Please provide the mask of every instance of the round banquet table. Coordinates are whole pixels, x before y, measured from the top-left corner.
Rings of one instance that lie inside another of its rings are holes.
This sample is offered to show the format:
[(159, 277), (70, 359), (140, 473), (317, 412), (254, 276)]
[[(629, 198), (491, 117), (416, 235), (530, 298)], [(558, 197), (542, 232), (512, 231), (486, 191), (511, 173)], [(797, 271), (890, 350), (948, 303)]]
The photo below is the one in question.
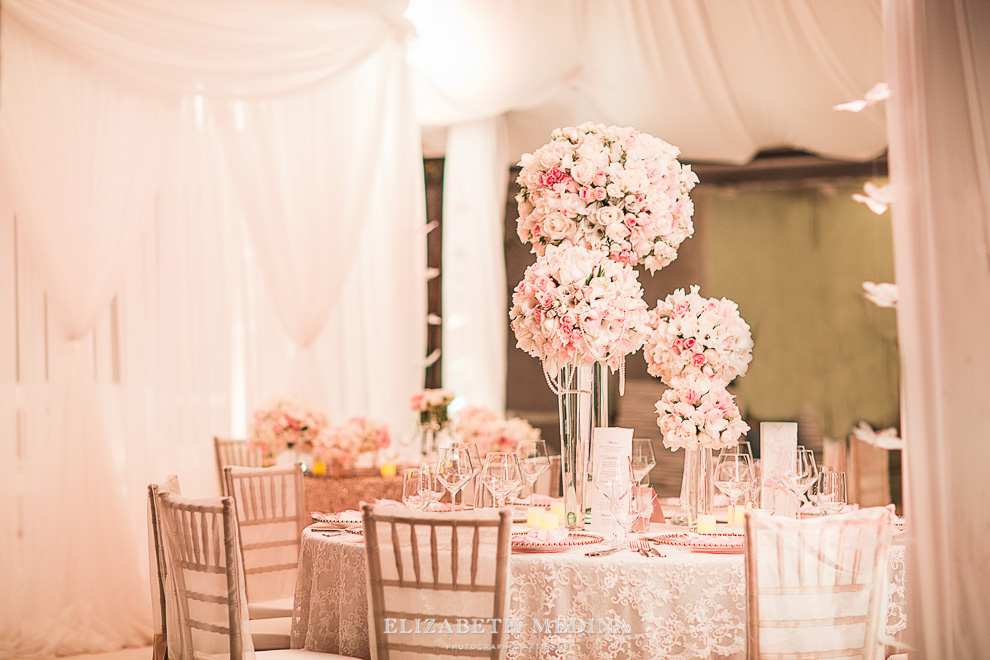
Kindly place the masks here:
[[(682, 547), (659, 545), (665, 558), (648, 558), (626, 549), (604, 557), (586, 557), (587, 547), (556, 553), (513, 553), (510, 562), (508, 621), (520, 621), (519, 631), (506, 636), (507, 657), (512, 659), (549, 658), (653, 658), (743, 660), (745, 656), (745, 577), (743, 555), (702, 554)], [(306, 529), (303, 535), (294, 605), (291, 647), (370, 659), (365, 553), (362, 536), (349, 533), (326, 535)], [(887, 636), (894, 638), (905, 629), (903, 544), (894, 544), (889, 554)], [(564, 621), (621, 621), (629, 627), (627, 632), (600, 626), (593, 634), (554, 634), (538, 631), (537, 622), (560, 619)], [(683, 531), (682, 527), (653, 524), (650, 534)]]

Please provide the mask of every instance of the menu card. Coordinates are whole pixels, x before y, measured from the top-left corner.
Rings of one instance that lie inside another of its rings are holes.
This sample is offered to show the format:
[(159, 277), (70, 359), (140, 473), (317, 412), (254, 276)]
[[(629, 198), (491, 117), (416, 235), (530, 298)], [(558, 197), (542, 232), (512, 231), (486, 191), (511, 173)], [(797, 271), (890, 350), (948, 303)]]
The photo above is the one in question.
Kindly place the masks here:
[(592, 480), (589, 485), (590, 493), (588, 499), (591, 505), (591, 517), (589, 529), (595, 532), (611, 532), (616, 524), (611, 514), (611, 503), (607, 495), (596, 485), (604, 480), (624, 480), (628, 483), (631, 478), (630, 471), (630, 463), (632, 452), (633, 429), (608, 427), (592, 429)]
[(797, 445), (797, 422), (761, 422), (760, 427), (761, 487), (761, 499), (764, 504), (762, 508), (771, 511), (776, 515), (796, 517), (797, 509), (797, 496), (784, 485), (784, 476), (789, 471), (793, 471)]

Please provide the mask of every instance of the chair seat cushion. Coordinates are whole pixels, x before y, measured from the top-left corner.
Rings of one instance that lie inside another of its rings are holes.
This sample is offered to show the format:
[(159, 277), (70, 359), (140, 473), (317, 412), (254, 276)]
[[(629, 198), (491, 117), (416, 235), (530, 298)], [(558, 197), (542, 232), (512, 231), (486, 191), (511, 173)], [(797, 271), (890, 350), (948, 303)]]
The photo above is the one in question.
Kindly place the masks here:
[(249, 602), (248, 607), (249, 619), (252, 620), (291, 617), (293, 610), (293, 597), (255, 602)]
[(288, 650), (290, 646), (290, 638), (292, 621), (291, 617), (261, 619), (249, 622), (255, 651)]

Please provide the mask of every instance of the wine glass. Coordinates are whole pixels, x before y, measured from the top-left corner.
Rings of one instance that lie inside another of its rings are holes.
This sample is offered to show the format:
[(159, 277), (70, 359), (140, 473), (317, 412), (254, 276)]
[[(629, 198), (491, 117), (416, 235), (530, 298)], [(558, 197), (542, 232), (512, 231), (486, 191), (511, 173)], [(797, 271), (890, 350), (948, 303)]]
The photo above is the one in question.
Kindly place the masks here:
[(650, 472), (656, 465), (657, 461), (653, 446), (652, 440), (647, 438), (634, 439), (632, 441), (632, 457), (631, 461), (633, 476), (638, 485), (648, 485), (649, 481), (648, 479)]
[(636, 498), (630, 497), (633, 485), (638, 485), (633, 475), (631, 460), (610, 466), (600, 465), (595, 472), (593, 484), (609, 502), (609, 511), (610, 515), (616, 523), (616, 529), (613, 535), (613, 540), (617, 547), (621, 544), (622, 538), (619, 534), (619, 530), (626, 531), (623, 525), (626, 520), (630, 506), (627, 500)]
[(793, 456), (794, 460), (792, 468), (787, 471), (784, 476), (786, 485), (798, 498), (798, 518), (801, 518), (801, 498), (818, 478), (818, 472), (812, 450), (807, 449), (799, 445), (796, 452)]
[(730, 499), (730, 510), (733, 514), (733, 531), (737, 523), (735, 513), (737, 500), (750, 489), (755, 481), (751, 460), (749, 454), (733, 453), (722, 453), (718, 458), (714, 470), (714, 483), (717, 488)]
[(475, 473), (475, 468), (472, 461), (469, 448), (463, 444), (453, 444), (443, 448), (439, 452), (436, 464), (436, 477), (451, 495), (451, 502), (452, 510), (456, 510), (456, 494), (468, 481)]
[(420, 497), (423, 502), (423, 508), (428, 511), (434, 503), (439, 502), (444, 493), (444, 488), (440, 483), (436, 475), (436, 469), (431, 465), (425, 464), (420, 467), (420, 478), (418, 486), (418, 492)]
[(523, 473), (520, 468), (519, 462), (515, 454), (508, 452), (489, 452), (486, 457), (484, 465), (481, 471), (480, 478), (483, 483), (491, 492), (497, 509), (505, 506), (507, 496), (522, 483)]
[(550, 468), (550, 463), (545, 440), (523, 441), (517, 448), (517, 456), (519, 460), (519, 465), (524, 479), (530, 490), (530, 498), (532, 499), (535, 484), (541, 474)]
[(409, 509), (420, 510), (425, 509), (426, 503), (420, 493), (421, 482), (422, 476), (420, 468), (408, 468), (403, 471), (402, 496), (402, 501)]
[(818, 487), (818, 504), (826, 514), (836, 514), (842, 511), (847, 502), (846, 487), (846, 476), (844, 472), (831, 470), (823, 470), (819, 478)]
[[(477, 443), (464, 441), (454, 441), (452, 445), (465, 447), (469, 453), (474, 471), (470, 479), (475, 479), (482, 469), (483, 463)], [(464, 505), (467, 494), (466, 491), (461, 493), (461, 504)], [(474, 496), (477, 497), (477, 492)]]

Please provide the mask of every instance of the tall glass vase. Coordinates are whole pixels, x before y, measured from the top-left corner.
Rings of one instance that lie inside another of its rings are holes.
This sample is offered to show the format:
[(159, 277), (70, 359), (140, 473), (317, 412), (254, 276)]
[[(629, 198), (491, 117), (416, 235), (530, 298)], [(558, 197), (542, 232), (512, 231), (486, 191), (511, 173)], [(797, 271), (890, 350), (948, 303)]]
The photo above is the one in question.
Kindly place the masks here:
[(713, 460), (711, 448), (685, 449), (684, 477), (682, 484), (681, 506), (686, 509), (688, 529), (697, 529), (697, 515), (702, 514), (707, 515), (712, 513), (714, 495)]
[(586, 521), (590, 472), (591, 433), (593, 428), (608, 425), (608, 385), (606, 367), (600, 364), (570, 363), (561, 368), (557, 385), (561, 446), (561, 475), (565, 512), (565, 524), (568, 529), (583, 529)]

